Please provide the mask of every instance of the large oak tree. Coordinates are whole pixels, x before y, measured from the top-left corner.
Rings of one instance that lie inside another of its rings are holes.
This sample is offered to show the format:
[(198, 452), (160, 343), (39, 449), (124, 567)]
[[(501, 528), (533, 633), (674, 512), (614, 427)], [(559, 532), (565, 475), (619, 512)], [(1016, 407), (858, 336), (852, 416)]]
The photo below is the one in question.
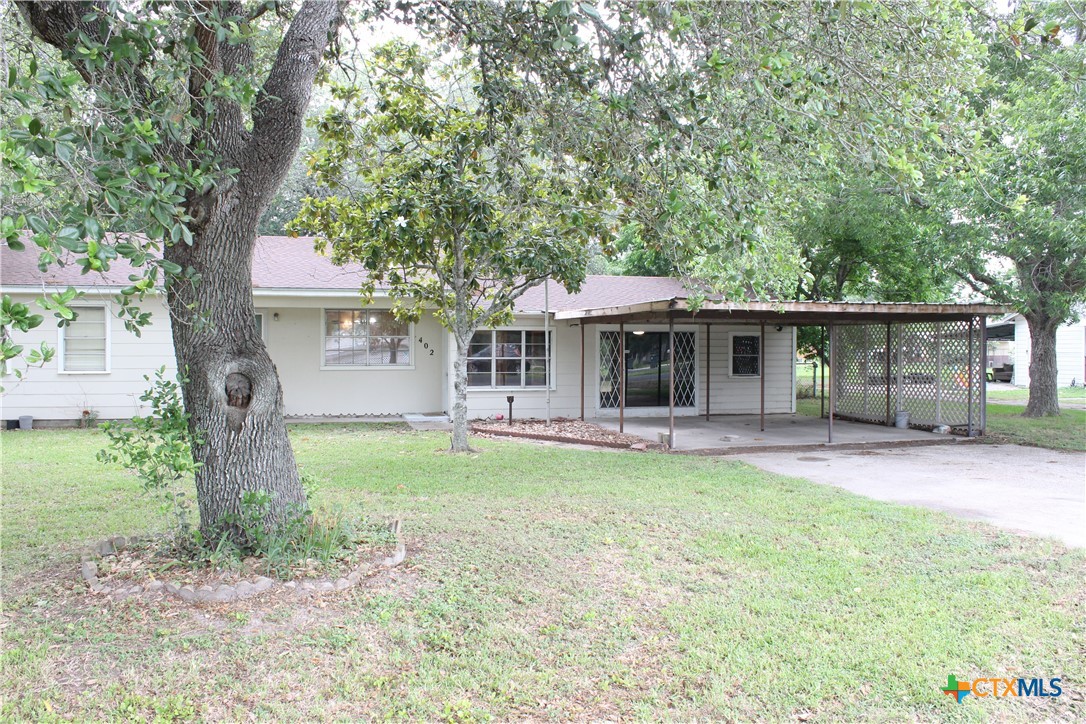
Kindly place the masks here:
[(998, 19), (986, 27), (990, 50), (989, 81), (973, 93), (986, 147), (980, 169), (966, 172), (949, 187), (948, 205), (957, 209), (961, 221), (948, 227), (947, 240), (949, 264), (973, 290), (1021, 312), (1030, 329), (1030, 397), (1024, 415), (1032, 417), (1058, 414), (1056, 335), (1059, 327), (1076, 317), (1076, 307), (1086, 301), (1086, 16), (1070, 4), (1024, 5), (1011, 17)]
[[(19, 2), (18, 11), (34, 35), (25, 50), (42, 58), (11, 69), (5, 101), (6, 111), (23, 110), (7, 135), (6, 179), (46, 265), (71, 253), (88, 272), (102, 270), (119, 256), (127, 257), (139, 271), (122, 297), (122, 314), (136, 327), (142, 315), (134, 305), (160, 281), (164, 282), (178, 368), (184, 371), (183, 399), (193, 426), (203, 432), (193, 450), (201, 524), (207, 533), (216, 533), (227, 514), (239, 514), (244, 492), (261, 490), (270, 493), (269, 524), (306, 502), (283, 417), (283, 396), (276, 370), (255, 327), (251, 287), (251, 263), (259, 219), (287, 173), (299, 143), (313, 85), (343, 17), (340, 3), (306, 0), (289, 19), (266, 14), (276, 3), (245, 7), (239, 2), (160, 3), (135, 6), (101, 2)], [(55, 197), (42, 204), (41, 192), (51, 187)]]

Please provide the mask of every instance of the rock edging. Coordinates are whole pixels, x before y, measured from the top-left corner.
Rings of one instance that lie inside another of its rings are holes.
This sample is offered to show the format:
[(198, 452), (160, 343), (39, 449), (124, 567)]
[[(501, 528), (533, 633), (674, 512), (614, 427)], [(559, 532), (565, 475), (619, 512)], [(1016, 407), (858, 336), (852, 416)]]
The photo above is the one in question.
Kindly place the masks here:
[(377, 559), (370, 564), (357, 566), (346, 575), (335, 579), (306, 580), (281, 582), (265, 576), (257, 576), (251, 580), (243, 579), (233, 584), (221, 584), (215, 587), (205, 585), (196, 587), (155, 580), (142, 584), (109, 586), (98, 579), (98, 565), (90, 556), (95, 555), (103, 558), (114, 555), (143, 540), (137, 537), (114, 536), (98, 543), (81, 563), (80, 574), (91, 592), (109, 596), (117, 601), (134, 595), (155, 594), (173, 596), (187, 603), (226, 603), (244, 600), (273, 591), (280, 590), (301, 598), (316, 594), (345, 591), (359, 584), (366, 575), (375, 569), (388, 569), (400, 565), (406, 558), (406, 546), (400, 531), (401, 520), (396, 520), (392, 527), (397, 542), (395, 552), (390, 556)]

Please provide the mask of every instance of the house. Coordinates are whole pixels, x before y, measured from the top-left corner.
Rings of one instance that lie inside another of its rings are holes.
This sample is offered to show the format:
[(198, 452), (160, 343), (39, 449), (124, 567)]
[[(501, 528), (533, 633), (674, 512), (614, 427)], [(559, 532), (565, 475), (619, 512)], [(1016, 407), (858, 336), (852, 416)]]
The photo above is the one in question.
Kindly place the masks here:
[[(988, 338), (1002, 343), (998, 351), (1007, 355), (1006, 362), (1013, 364), (1012, 384), (1028, 388), (1030, 383), (1029, 366), (1032, 346), (1029, 326), (1021, 314), (1015, 313), (1003, 316), (990, 322), (987, 329)], [(1081, 385), (1086, 381), (1086, 308), (1078, 308), (1079, 317), (1077, 321), (1059, 326), (1056, 337), (1057, 385), (1063, 387), (1069, 386), (1073, 383)]]
[[(1003, 310), (981, 305), (891, 305), (813, 302), (729, 303), (711, 300), (698, 308), (680, 281), (666, 278), (589, 276), (579, 294), (569, 294), (555, 284), (533, 289), (518, 300), (514, 325), (480, 331), (470, 345), (468, 404), (472, 418), (506, 413), (510, 395), (518, 417), (564, 416), (585, 418), (759, 414), (795, 412), (796, 326), (803, 324), (825, 325), (841, 370), (831, 382), (832, 413), (890, 425), (897, 410), (911, 410), (913, 423), (982, 430), (983, 316)], [(364, 271), (356, 266), (338, 267), (313, 250), (312, 240), (262, 236), (254, 251), (253, 294), (258, 324), (281, 380), (288, 417), (344, 417), (404, 414), (446, 414), (452, 407), (453, 344), (450, 336), (430, 315), (411, 325), (392, 318), (389, 299), (379, 293), (371, 306), (361, 307), (357, 292)], [(74, 286), (86, 295), (78, 302), (79, 319), (65, 330), (47, 322), (18, 341), (28, 346), (44, 342), (57, 348), (56, 359), (19, 382), (9, 374), (4, 378), (3, 419), (31, 415), (39, 420), (77, 420), (85, 410), (103, 419), (125, 418), (144, 411), (138, 398), (147, 386), (143, 376), (162, 366), (175, 369), (168, 317), (161, 296), (147, 302), (153, 321), (138, 338), (123, 329), (111, 297), (127, 282), (131, 269), (117, 261), (105, 275), (83, 276), (74, 265), (39, 272), (34, 254), (1, 248), (0, 279), (5, 294), (28, 304), (48, 288)]]

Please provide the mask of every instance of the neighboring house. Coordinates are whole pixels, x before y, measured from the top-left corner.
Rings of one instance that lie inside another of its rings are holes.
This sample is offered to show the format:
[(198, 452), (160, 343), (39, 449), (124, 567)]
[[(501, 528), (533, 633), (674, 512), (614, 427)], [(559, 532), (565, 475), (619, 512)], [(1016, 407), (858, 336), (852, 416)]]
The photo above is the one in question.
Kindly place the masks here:
[[(1063, 387), (1070, 386), (1072, 382), (1081, 386), (1086, 380), (1086, 308), (1080, 308), (1078, 322), (1062, 325), (1057, 331), (1056, 345), (1057, 365), (1057, 385)], [(1029, 368), (1032, 345), (1029, 327), (1023, 315), (1015, 313), (991, 321), (988, 326), (989, 336), (1014, 342), (1009, 351), (1014, 368), (1011, 383), (1026, 388), (1030, 383)]]
[[(690, 415), (795, 412), (796, 325), (826, 324), (840, 347), (842, 373), (836, 382), (836, 411), (861, 419), (892, 423), (891, 396), (896, 408), (911, 408), (913, 423), (982, 429), (980, 385), (965, 383), (984, 374), (979, 332), (982, 316), (1002, 310), (975, 305), (895, 305), (807, 302), (737, 303), (711, 302), (694, 311), (682, 282), (670, 278), (589, 276), (579, 294), (568, 294), (556, 284), (533, 289), (518, 300), (514, 324), (478, 332), (470, 347), (468, 404), (473, 418), (506, 413), (510, 394), (517, 417), (544, 417), (548, 398), (552, 416), (579, 417)], [(448, 413), (451, 409), (454, 342), (430, 314), (413, 324), (397, 322), (389, 312), (390, 300), (379, 293), (371, 306), (361, 307), (357, 291), (365, 272), (357, 265), (338, 267), (313, 250), (312, 240), (262, 236), (256, 243), (253, 266), (253, 298), (261, 331), (283, 386), (286, 415), (304, 417)], [(16, 252), (0, 247), (0, 280), (4, 293), (27, 304), (48, 290), (73, 286), (84, 292), (77, 322), (59, 331), (52, 319), (17, 340), (28, 347), (44, 342), (57, 348), (56, 359), (19, 382), (10, 373), (4, 377), (3, 419), (31, 415), (40, 420), (77, 420), (85, 409), (103, 419), (126, 418), (143, 410), (138, 399), (147, 386), (143, 377), (163, 365), (173, 374), (175, 365), (167, 313), (161, 295), (146, 302), (153, 323), (138, 338), (125, 330), (112, 299), (133, 271), (121, 260), (105, 275), (80, 275), (74, 264), (40, 273), (34, 251)], [(674, 376), (671, 372), (669, 333), (674, 332)]]

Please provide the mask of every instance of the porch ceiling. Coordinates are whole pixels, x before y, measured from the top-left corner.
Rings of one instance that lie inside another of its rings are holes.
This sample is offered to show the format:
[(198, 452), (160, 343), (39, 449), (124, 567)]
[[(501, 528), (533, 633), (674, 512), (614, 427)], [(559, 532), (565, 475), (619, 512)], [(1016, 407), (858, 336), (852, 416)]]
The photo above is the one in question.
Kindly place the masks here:
[(701, 323), (714, 322), (760, 322), (794, 325), (940, 321), (967, 320), (976, 316), (1004, 314), (1008, 311), (1005, 306), (986, 304), (859, 303), (847, 302), (807, 302), (785, 301), (763, 302), (704, 302), (694, 310), (688, 298), (678, 298), (619, 306), (558, 311), (554, 314), (557, 320), (581, 320), (594, 323), (665, 323), (670, 320), (688, 320)]

